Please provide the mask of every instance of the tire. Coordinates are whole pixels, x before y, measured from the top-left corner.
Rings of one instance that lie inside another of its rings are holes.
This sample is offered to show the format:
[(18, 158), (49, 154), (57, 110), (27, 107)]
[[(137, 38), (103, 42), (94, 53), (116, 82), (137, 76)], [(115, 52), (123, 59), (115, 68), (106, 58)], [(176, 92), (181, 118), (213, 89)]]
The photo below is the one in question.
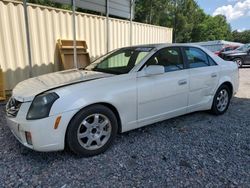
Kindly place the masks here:
[(102, 105), (94, 105), (83, 109), (76, 114), (71, 121), (67, 129), (66, 136), (66, 143), (68, 148), (74, 153), (80, 156), (84, 157), (88, 157), (100, 154), (107, 150), (111, 145), (118, 131), (118, 124), (117, 119), (114, 113), (108, 108)]
[(216, 115), (220, 115), (224, 114), (227, 110), (229, 106), (232, 94), (228, 86), (227, 85), (223, 85), (221, 86), (220, 86), (216, 93), (214, 97), (212, 106), (211, 111), (212, 113)]
[(241, 68), (243, 64), (243, 60), (240, 58), (236, 58), (233, 60), (236, 64), (237, 62), (238, 68)]

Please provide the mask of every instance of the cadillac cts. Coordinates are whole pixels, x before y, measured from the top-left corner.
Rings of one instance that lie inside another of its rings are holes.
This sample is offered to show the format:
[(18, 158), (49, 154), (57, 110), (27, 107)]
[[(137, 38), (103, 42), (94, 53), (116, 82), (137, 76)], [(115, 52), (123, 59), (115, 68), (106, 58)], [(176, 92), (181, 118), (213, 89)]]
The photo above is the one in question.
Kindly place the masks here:
[(98, 59), (84, 69), (76, 69), (48, 74), (26, 80), (18, 84), (13, 90), (13, 95), (6, 106), (6, 112), (9, 120), (8, 125), (13, 133), (20, 142), (27, 147), (39, 151), (52, 151), (63, 150), (66, 146), (75, 153), (84, 156), (92, 156), (105, 151), (112, 143), (117, 133), (121, 133), (160, 121), (200, 110), (209, 110), (217, 115), (223, 114), (228, 108), (231, 98), (236, 92), (238, 88), (238, 68), (235, 62), (226, 62), (207, 50), (197, 46), (185, 44), (155, 44), (129, 47), (118, 49)]

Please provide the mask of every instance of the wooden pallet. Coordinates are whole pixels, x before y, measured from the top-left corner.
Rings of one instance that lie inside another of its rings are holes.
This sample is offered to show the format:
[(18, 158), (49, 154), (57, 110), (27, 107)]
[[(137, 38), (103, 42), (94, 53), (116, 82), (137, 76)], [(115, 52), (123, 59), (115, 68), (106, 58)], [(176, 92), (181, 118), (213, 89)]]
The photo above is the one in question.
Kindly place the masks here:
[[(66, 69), (70, 69), (74, 68), (73, 51), (74, 51), (73, 40), (68, 40), (58, 39), (58, 41), (57, 45), (58, 45), (61, 58), (62, 64), (61, 68), (64, 70)], [(86, 41), (81, 40), (77, 40), (76, 42), (77, 60), (78, 68), (84, 68), (88, 65), (90, 64), (90, 59), (89, 54), (87, 51), (88, 47), (87, 46)]]

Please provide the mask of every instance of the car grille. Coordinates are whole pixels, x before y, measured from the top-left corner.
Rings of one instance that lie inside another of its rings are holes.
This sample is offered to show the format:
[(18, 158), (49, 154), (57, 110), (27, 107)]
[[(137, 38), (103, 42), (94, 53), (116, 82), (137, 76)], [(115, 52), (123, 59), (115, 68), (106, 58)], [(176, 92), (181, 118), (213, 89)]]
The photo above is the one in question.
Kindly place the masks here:
[(12, 99), (11, 97), (6, 105), (6, 113), (8, 117), (16, 117), (18, 112), (20, 108), (22, 103), (18, 101), (14, 98), (12, 96)]

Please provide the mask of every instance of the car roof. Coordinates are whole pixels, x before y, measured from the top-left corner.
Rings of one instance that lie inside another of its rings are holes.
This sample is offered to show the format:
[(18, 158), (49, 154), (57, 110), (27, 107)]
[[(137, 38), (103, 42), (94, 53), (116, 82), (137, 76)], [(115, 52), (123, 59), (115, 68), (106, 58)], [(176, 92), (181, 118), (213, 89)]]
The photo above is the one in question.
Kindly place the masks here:
[(195, 47), (202, 48), (201, 46), (189, 43), (158, 43), (154, 44), (148, 44), (136, 45), (124, 47), (125, 48), (133, 47), (137, 48), (135, 47), (140, 48), (150, 48), (148, 47), (160, 49), (166, 47), (176, 46), (180, 46)]

